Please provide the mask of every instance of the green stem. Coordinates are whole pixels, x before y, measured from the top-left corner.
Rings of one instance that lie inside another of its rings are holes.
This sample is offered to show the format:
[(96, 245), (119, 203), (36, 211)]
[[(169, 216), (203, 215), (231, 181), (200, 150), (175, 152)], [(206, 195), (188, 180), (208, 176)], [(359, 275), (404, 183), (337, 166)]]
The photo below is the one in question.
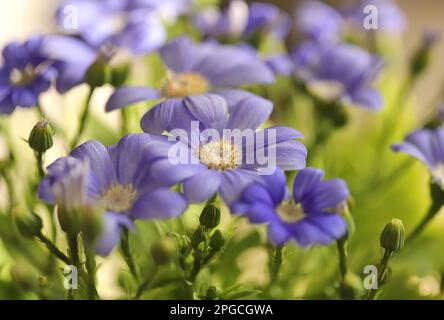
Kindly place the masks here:
[(270, 276), (269, 287), (275, 283), (278, 279), (280, 269), (281, 269), (283, 258), (283, 246), (277, 246), (276, 245), (275, 250), (270, 250), (270, 255), (269, 270)]
[(146, 290), (150, 289), (150, 288), (153, 283), (153, 279), (155, 278), (158, 269), (156, 265), (153, 271), (150, 276), (145, 279), (139, 286), (137, 290), (135, 296), (134, 294), (133, 300), (138, 300)]
[(99, 297), (96, 287), (96, 263), (94, 253), (94, 252), (84, 244), (86, 262), (85, 265), (86, 265), (88, 293), (88, 299), (90, 300), (94, 300), (98, 297)]
[(368, 300), (374, 300), (382, 285), (389, 265), (390, 260), (393, 254), (393, 251), (385, 250), (382, 258), (379, 265), (378, 272), (378, 279), (377, 288), (370, 291), (368, 298)]
[(39, 152), (35, 152), (36, 162), (37, 160), (37, 166), (38, 172), (40, 179), (43, 179), (45, 175), (45, 172), (43, 166), (43, 153)]
[(412, 241), (421, 234), (426, 227), (432, 220), (434, 218), (441, 208), (441, 204), (436, 204), (435, 200), (433, 202), (429, 209), (427, 213), (406, 239), (406, 243), (410, 243)]
[(90, 87), (89, 90), (87, 97), (85, 101), (84, 106), (80, 120), (80, 122), (77, 133), (74, 137), (74, 139), (71, 144), (71, 149), (72, 149), (77, 146), (78, 143), (86, 127), (86, 125), (88, 118), (89, 112), (89, 108), (93, 94), (95, 89), (94, 87)]
[(341, 239), (337, 241), (338, 256), (339, 262), (339, 267), (342, 280), (344, 280), (348, 272), (347, 261), (347, 255), (346, 240)]
[(70, 258), (68, 257), (56, 247), (57, 246), (53, 243), (41, 233), (37, 235), (37, 238), (47, 247), (50, 252), (54, 254), (57, 258), (66, 264), (69, 265), (71, 262)]
[(138, 280), (139, 277), (132, 253), (130, 249), (129, 240), (129, 230), (126, 228), (124, 228), (122, 233), (121, 248), (122, 254), (125, 261), (134, 279)]
[(127, 108), (124, 108), (120, 110), (121, 112), (121, 135), (123, 136), (127, 135), (130, 131), (129, 130), (129, 115), (130, 115)]
[(76, 235), (68, 235), (68, 244), (70, 256), (70, 261), (79, 271), (80, 273), (81, 269), (80, 260), (78, 249), (77, 233)]

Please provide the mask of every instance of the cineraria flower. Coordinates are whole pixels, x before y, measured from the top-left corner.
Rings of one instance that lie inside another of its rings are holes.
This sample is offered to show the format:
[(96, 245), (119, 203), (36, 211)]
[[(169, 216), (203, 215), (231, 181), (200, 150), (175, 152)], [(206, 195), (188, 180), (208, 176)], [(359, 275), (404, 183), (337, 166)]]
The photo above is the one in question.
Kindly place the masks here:
[(362, 0), (357, 4), (346, 10), (346, 16), (353, 25), (354, 28), (358, 28), (359, 30), (368, 31), (364, 26), (363, 21), (375, 10), (365, 10), (366, 6), (368, 8), (376, 8), (377, 15), (373, 20), (377, 25), (375, 30), (371, 29), (369, 30), (395, 34), (401, 34), (406, 30), (407, 24), (407, 20), (404, 14), (394, 1), (388, 0)]
[(78, 39), (69, 36), (51, 35), (43, 37), (41, 46), (39, 50), (41, 54), (46, 56), (54, 62), (54, 67), (57, 71), (55, 79), (56, 88), (58, 92), (63, 93), (67, 92), (72, 88), (84, 82), (86, 72), (101, 54), (100, 52), (92, 48), (82, 41)]
[(434, 181), (444, 189), (444, 128), (440, 128), (433, 129), (420, 129), (415, 131), (406, 137), (404, 143), (392, 145), (392, 149), (396, 152), (403, 152), (408, 154), (421, 161), (428, 167)]
[[(180, 37), (175, 39), (160, 50), (161, 57), (169, 69), (170, 73), (166, 81), (160, 90), (143, 87), (123, 87), (116, 90), (112, 95), (106, 105), (106, 110), (110, 111), (127, 106), (134, 103), (152, 99), (166, 98), (165, 100), (154, 107), (145, 114), (142, 120), (142, 126), (145, 132), (156, 134), (161, 133), (165, 130), (174, 129), (171, 123), (173, 119), (188, 118), (192, 116), (197, 117), (199, 103), (191, 106), (187, 97), (194, 97), (193, 101), (201, 99), (204, 105), (206, 100), (205, 96), (211, 93), (215, 93), (225, 98), (232, 109), (241, 100), (254, 95), (246, 91), (230, 88), (241, 85), (256, 83), (269, 83), (273, 81), (274, 77), (270, 69), (264, 64), (240, 48), (218, 45), (213, 43), (193, 44), (191, 39), (187, 37)], [(265, 108), (269, 103), (265, 100), (261, 100), (257, 103), (263, 103)]]
[(315, 42), (305, 42), (296, 48), (292, 54), (292, 58), (295, 65), (295, 70), (296, 76), (306, 83), (311, 90), (323, 98), (330, 101), (340, 100), (347, 104), (353, 104), (373, 110), (377, 110), (381, 108), (383, 104), (382, 98), (379, 92), (371, 86), (380, 71), (381, 65), (381, 60), (359, 47), (349, 44), (326, 45)]
[(344, 21), (340, 13), (332, 7), (320, 1), (314, 0), (304, 1), (300, 6), (298, 6), (295, 12), (295, 16), (296, 30), (309, 39), (321, 42), (334, 42), (339, 40), (344, 25)]
[(3, 63), (0, 67), (0, 114), (11, 114), (17, 106), (24, 107), (32, 107), (38, 105), (38, 98), (41, 93), (48, 90), (55, 75), (55, 71), (50, 62), (43, 56), (39, 52), (42, 40), (42, 36), (34, 36), (22, 44), (13, 42), (6, 46), (3, 50)]
[(265, 33), (270, 34), (280, 39), (285, 38), (290, 30), (291, 20), (289, 16), (274, 5), (265, 3), (252, 3), (248, 6), (244, 1), (239, 0), (235, 0), (230, 2), (226, 10), (222, 12), (216, 8), (208, 8), (200, 12), (195, 19), (195, 23), (203, 35), (211, 37), (222, 38), (247, 38), (257, 33)]
[[(59, 206), (72, 208), (85, 202), (92, 203), (104, 209), (104, 230), (97, 244), (97, 253), (107, 256), (120, 239), (120, 232), (123, 227), (132, 227), (132, 219), (164, 219), (178, 216), (183, 212), (187, 205), (182, 196), (170, 190), (169, 187), (177, 183), (173, 178), (181, 175), (187, 177), (190, 173), (191, 168), (169, 165), (163, 162), (168, 157), (169, 144), (145, 134), (133, 134), (125, 136), (116, 146), (107, 148), (97, 141), (88, 141), (71, 152), (70, 156), (58, 160), (48, 167), (48, 174), (42, 181), (39, 187), (39, 196), (44, 200), (50, 203), (55, 203)], [(160, 161), (172, 174), (166, 177), (153, 176), (153, 168), (157, 166)], [(78, 173), (78, 170), (88, 168), (87, 175), (73, 174), (73, 166)]]
[(277, 245), (281, 245), (288, 241), (293, 240), (297, 241), (300, 246), (304, 247), (315, 244), (326, 245), (344, 236), (347, 228), (345, 220), (336, 212), (338, 207), (344, 203), (350, 195), (345, 182), (339, 179), (333, 179), (326, 181), (322, 181), (324, 173), (320, 169), (308, 168), (299, 171), (294, 181), (292, 195), (288, 196), (285, 176), (282, 171), (278, 170), (271, 176), (265, 176), (263, 180), (247, 186), (240, 196), (231, 207), (231, 211), (235, 214), (245, 215), (253, 223), (268, 223), (268, 234), (271, 241)]
[(158, 5), (153, 5), (153, 1), (121, 0), (117, 1), (113, 0), (91, 1), (93, 0), (65, 0), (58, 9), (56, 15), (59, 26), (64, 30), (68, 32), (80, 35), (90, 46), (98, 49), (102, 46), (111, 44), (117, 47), (122, 47), (127, 49), (136, 54), (150, 52), (157, 49), (166, 41), (167, 37), (166, 31), (160, 19), (158, 11)]
[[(174, 130), (169, 133), (177, 142), (176, 149), (170, 153), (170, 161), (177, 163), (187, 164), (196, 171), (192, 176), (183, 180), (183, 192), (188, 201), (198, 203), (206, 200), (218, 192), (226, 203), (231, 203), (245, 186), (255, 180), (262, 174), (271, 174), (277, 166), (285, 170), (297, 170), (305, 167), (307, 151), (304, 145), (294, 139), (299, 139), (303, 136), (296, 130), (286, 127), (273, 127), (261, 130), (256, 130), (260, 124), (266, 120), (272, 111), (272, 104), (268, 101), (268, 107), (264, 108), (259, 101), (265, 99), (255, 96), (250, 97), (243, 100), (229, 116), (228, 107), (224, 99), (216, 95), (208, 95), (204, 97), (187, 97), (188, 102), (198, 113), (199, 126), (191, 127), (191, 131)], [(154, 172), (161, 176), (171, 174), (167, 168), (155, 167)], [(187, 123), (193, 119), (184, 118), (182, 123)]]

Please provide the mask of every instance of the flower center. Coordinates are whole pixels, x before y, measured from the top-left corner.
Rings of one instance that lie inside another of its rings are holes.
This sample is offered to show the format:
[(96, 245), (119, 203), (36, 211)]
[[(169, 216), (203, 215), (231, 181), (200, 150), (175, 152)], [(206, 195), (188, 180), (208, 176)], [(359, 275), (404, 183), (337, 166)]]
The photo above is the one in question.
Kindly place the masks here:
[(277, 212), (280, 217), (284, 222), (289, 223), (295, 223), (301, 220), (305, 217), (305, 213), (301, 204), (296, 202), (292, 199), (282, 203), (277, 209)]
[(212, 141), (200, 147), (198, 151), (198, 156), (200, 160), (203, 164), (207, 165), (209, 169), (222, 171), (223, 170), (236, 168), (239, 165), (241, 157), (241, 153), (235, 145), (235, 144), (230, 141), (224, 140), (215, 140), (217, 141)]
[(171, 77), (162, 88), (162, 92), (165, 97), (170, 98), (177, 98), (196, 95), (200, 95), (208, 92), (209, 88), (209, 84), (206, 78), (201, 75), (197, 73), (183, 73), (179, 74), (176, 74)]
[(131, 185), (112, 184), (106, 189), (101, 198), (103, 205), (109, 210), (116, 212), (123, 212), (128, 211), (132, 207), (138, 196), (137, 190)]
[(431, 173), (434, 180), (437, 184), (441, 186), (441, 188), (444, 188), (444, 163), (438, 163), (435, 167), (431, 169)]
[(26, 66), (23, 70), (17, 69), (13, 69), (10, 74), (10, 83), (13, 85), (24, 86), (28, 84), (33, 81), (36, 75), (36, 73), (34, 67), (30, 65), (26, 65)]

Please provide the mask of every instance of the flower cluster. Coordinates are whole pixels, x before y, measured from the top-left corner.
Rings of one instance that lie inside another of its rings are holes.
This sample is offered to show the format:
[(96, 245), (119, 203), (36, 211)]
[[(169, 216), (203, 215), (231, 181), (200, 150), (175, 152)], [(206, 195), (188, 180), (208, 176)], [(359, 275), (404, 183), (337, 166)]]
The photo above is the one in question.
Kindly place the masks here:
[[(12, 143), (8, 144), (8, 158), (0, 160), (0, 177), (5, 181), (7, 200), (10, 218), (18, 227), (4, 237), (0, 226), (0, 238), (6, 242), (19, 236), (39, 240), (59, 261), (79, 269), (82, 291), (69, 290), (68, 298), (100, 298), (96, 285), (96, 256), (118, 255), (114, 248), (120, 245), (121, 255), (132, 275), (119, 277), (119, 286), (136, 300), (150, 289), (174, 286), (159, 297), (218, 299), (242, 298), (249, 295), (232, 281), (238, 281), (241, 272), (235, 269), (229, 277), (212, 277), (213, 273), (238, 268), (236, 259), (250, 248), (269, 249), (269, 281), (258, 290), (265, 299), (302, 290), (288, 287), (286, 292), (274, 289), (288, 280), (278, 280), (286, 246), (298, 248), (338, 245), (340, 280), (324, 292), (344, 298), (363, 298), (361, 284), (347, 266), (347, 245), (354, 233), (352, 195), (356, 197), (358, 207), (367, 200), (373, 186), (388, 181), (389, 169), (363, 173), (364, 161), (388, 161), (389, 145), (398, 133), (398, 110), (377, 113), (384, 107), (386, 94), (377, 79), (391, 61), (378, 42), (382, 36), (401, 37), (406, 27), (406, 18), (391, 0), (363, 0), (341, 10), (318, 0), (303, 1), (289, 13), (270, 3), (233, 0), (221, 5), (206, 5), (198, 0), (62, 0), (55, 11), (56, 31), (51, 34), (37, 34), (22, 42), (12, 42), (4, 48), (0, 76), (0, 128), (12, 129), (5, 137), (17, 135), (7, 121), (30, 111), (18, 111), (17, 107), (34, 108), (40, 120), (30, 132), (27, 142), (35, 158), (38, 171), (15, 188), (13, 179), (28, 174), (19, 170), (22, 156)], [(424, 127), (407, 136), (404, 143), (391, 146), (394, 151), (407, 153), (425, 163), (432, 175), (431, 192), (433, 205), (427, 218), (414, 232), (415, 237), (444, 204), (444, 134), (442, 126), (442, 109)], [(62, 96), (78, 87), (89, 89), (78, 121), (67, 119), (62, 124), (47, 118), (51, 106), (42, 106), (45, 92)], [(394, 218), (384, 229), (379, 242), (385, 253), (378, 265), (378, 281), (385, 284), (390, 258), (406, 244), (403, 223)], [(410, 89), (429, 64), (431, 51), (439, 36), (429, 30), (411, 61), (402, 90)], [(379, 10), (378, 28), (365, 28), (368, 8)], [(97, 117), (91, 109), (97, 93), (105, 97), (102, 108), (106, 112)], [(51, 265), (40, 272), (54, 283), (60, 282), (51, 259)], [(220, 267), (208, 268), (226, 250), (230, 252), (219, 261)], [(43, 298), (51, 289), (42, 285), (36, 292)], [(70, 122), (78, 129), (73, 135), (63, 127)], [(364, 137), (375, 145), (362, 152)], [(374, 298), (380, 288), (372, 288), (367, 297)], [(344, 151), (342, 144), (360, 141)], [(327, 282), (333, 277), (325, 267)], [(40, 214), (46, 211), (49, 218), (41, 219)], [(225, 290), (216, 289), (215, 284), (226, 286)], [(199, 276), (204, 273), (206, 278), (199, 283)], [(50, 149), (52, 161), (45, 158)], [(405, 99), (396, 104), (407, 105)], [(267, 226), (267, 235), (260, 225)], [(51, 237), (44, 235), (52, 229)]]

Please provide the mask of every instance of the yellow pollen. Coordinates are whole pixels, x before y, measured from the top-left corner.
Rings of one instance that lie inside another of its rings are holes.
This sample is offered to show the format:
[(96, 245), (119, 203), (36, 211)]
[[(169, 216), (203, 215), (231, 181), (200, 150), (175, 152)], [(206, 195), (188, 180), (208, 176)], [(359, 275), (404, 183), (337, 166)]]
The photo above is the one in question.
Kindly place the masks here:
[(124, 212), (129, 210), (132, 206), (136, 200), (138, 196), (137, 189), (136, 191), (132, 185), (112, 184), (106, 189), (101, 198), (103, 205), (109, 210), (116, 212)]
[(13, 85), (17, 85), (24, 86), (28, 84), (32, 81), (33, 81), (36, 75), (35, 69), (30, 65), (27, 65), (23, 70), (15, 69), (12, 70), (10, 74), (10, 83)]
[(299, 203), (297, 203), (292, 199), (289, 200), (284, 202), (277, 208), (277, 211), (280, 217), (284, 222), (289, 223), (295, 223), (303, 219), (305, 216), (302, 205)]
[(163, 95), (168, 98), (177, 98), (196, 95), (200, 95), (208, 92), (209, 88), (209, 84), (206, 78), (199, 74), (195, 73), (183, 73), (174, 75), (169, 79), (163, 87), (162, 90)]
[(228, 169), (232, 169), (237, 167), (240, 163), (241, 159), (241, 153), (235, 145), (235, 144), (230, 141), (222, 140), (215, 140), (217, 141), (212, 141), (200, 147), (198, 151), (198, 156), (200, 160), (203, 164), (207, 165), (209, 169), (221, 171)]

